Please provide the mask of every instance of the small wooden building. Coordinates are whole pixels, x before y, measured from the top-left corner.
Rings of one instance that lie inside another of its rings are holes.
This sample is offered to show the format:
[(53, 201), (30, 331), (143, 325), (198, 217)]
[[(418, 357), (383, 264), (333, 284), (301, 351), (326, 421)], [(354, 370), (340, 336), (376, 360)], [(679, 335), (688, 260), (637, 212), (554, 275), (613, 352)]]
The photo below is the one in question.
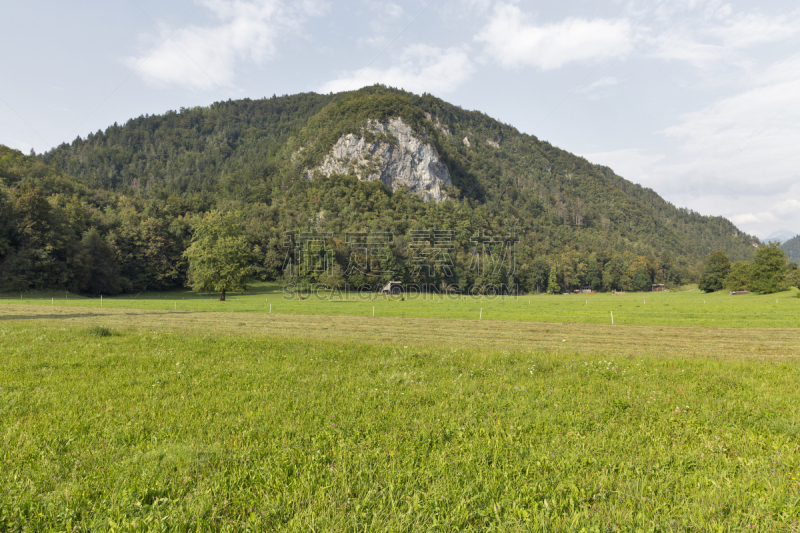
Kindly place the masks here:
[(397, 296), (401, 294), (402, 290), (402, 281), (389, 281), (383, 288), (381, 292), (384, 295), (390, 295)]
[(652, 285), (651, 286), (651, 292), (656, 292), (665, 291), (665, 285), (663, 284), (654, 284)]

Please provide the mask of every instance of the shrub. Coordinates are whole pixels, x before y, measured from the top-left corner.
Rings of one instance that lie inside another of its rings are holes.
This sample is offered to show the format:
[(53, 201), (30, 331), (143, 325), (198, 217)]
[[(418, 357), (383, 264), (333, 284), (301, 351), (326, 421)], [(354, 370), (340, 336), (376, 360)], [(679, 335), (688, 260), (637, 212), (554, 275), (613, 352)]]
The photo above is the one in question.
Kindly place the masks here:
[(107, 337), (113, 335), (112, 330), (108, 328), (100, 326), (92, 326), (87, 329), (87, 333), (91, 336), (100, 337)]

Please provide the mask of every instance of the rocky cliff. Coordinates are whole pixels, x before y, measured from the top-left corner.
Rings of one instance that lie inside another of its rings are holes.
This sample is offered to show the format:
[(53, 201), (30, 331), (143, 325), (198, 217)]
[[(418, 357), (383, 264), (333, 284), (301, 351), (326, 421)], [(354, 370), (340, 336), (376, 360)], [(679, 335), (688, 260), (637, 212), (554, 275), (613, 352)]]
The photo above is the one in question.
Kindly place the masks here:
[(428, 135), (423, 131), (424, 140), (415, 135), (411, 127), (400, 118), (393, 118), (383, 123), (375, 121), (368, 122), (360, 136), (349, 134), (342, 136), (333, 147), (320, 166), (306, 173), (310, 179), (316, 172), (329, 176), (334, 173), (343, 174), (354, 174), (361, 180), (369, 181), (379, 179), (394, 191), (403, 188), (420, 195), (424, 201), (441, 201), (447, 197), (442, 187), (452, 184), (448, 169), (440, 160), (436, 147), (426, 143)]

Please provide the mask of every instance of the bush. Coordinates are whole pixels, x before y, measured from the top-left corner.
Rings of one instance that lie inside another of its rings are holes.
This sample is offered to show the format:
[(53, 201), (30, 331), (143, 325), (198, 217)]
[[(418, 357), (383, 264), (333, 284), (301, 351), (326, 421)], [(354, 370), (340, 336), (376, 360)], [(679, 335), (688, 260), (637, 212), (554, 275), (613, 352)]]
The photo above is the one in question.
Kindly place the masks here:
[(113, 335), (112, 330), (108, 328), (100, 326), (92, 326), (87, 329), (87, 333), (91, 336), (100, 337), (107, 337)]

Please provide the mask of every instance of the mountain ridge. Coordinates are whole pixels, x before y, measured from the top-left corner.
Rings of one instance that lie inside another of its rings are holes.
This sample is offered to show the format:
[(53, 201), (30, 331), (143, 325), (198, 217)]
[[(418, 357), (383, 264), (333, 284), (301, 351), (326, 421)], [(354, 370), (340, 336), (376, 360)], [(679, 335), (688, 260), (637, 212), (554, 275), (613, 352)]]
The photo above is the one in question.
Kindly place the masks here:
[[(241, 211), (250, 240), (258, 250), (258, 277), (276, 280), (289, 251), (283, 245), (286, 232), (303, 229), (342, 236), (349, 231), (383, 231), (395, 236), (391, 261), (399, 277), (409, 281), (418, 277), (409, 266), (408, 241), (413, 231), (440, 229), (454, 232), (454, 278), (433, 271), (425, 280), (441, 284), (457, 280), (465, 284), (491, 281), (469, 271), (471, 242), (478, 233), (498, 235), (516, 232), (520, 237), (518, 266), (514, 272), (498, 273), (503, 283), (511, 281), (530, 291), (548, 288), (547, 272), (554, 267), (559, 286), (569, 288), (586, 284), (603, 289), (630, 288), (638, 268), (653, 282), (680, 283), (695, 280), (705, 256), (720, 248), (734, 259), (749, 259), (758, 240), (739, 231), (730, 221), (675, 207), (652, 191), (616, 175), (610, 168), (597, 165), (475, 111), (467, 111), (428, 94), (418, 95), (377, 85), (356, 91), (327, 95), (309, 93), (264, 99), (220, 102), (204, 107), (132, 119), (37, 156), (37, 161), (83, 185), (90, 193), (105, 191), (115, 198), (105, 214), (91, 211), (88, 224), (104, 236), (132, 290), (152, 274), (133, 235), (146, 223), (171, 230), (170, 249), (181, 250), (191, 237), (191, 220), (212, 208)], [(363, 182), (351, 171), (306, 179), (306, 172), (319, 166), (345, 135), (362, 135), (370, 121), (384, 123), (398, 118), (435, 149), (453, 184), (446, 188), (447, 202), (427, 203), (405, 189), (393, 190), (381, 182)], [(172, 274), (157, 274), (178, 284), (184, 283), (180, 254), (171, 251)], [(352, 248), (336, 241), (336, 263), (345, 271)], [(148, 274), (138, 277), (126, 258), (135, 258)], [(364, 281), (364, 277), (344, 275), (347, 281)], [(319, 276), (308, 275), (303, 282), (318, 282)], [(16, 189), (7, 187), (6, 196), (17, 197)]]

